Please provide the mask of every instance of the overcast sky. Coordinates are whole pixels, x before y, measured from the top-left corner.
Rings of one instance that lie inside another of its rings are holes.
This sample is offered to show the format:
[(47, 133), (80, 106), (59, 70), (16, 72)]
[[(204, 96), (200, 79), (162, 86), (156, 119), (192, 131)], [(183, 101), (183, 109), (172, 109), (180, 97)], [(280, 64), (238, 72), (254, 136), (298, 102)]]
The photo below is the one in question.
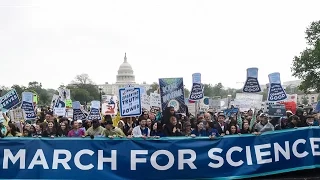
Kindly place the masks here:
[(202, 73), (202, 82), (215, 84), (219, 82), (228, 87), (241, 87), (246, 77), (246, 68), (251, 67), (258, 67), (260, 84), (268, 83), (268, 74), (274, 72), (280, 72), (282, 81), (295, 80), (291, 75), (290, 68), (294, 55), (298, 55), (306, 46), (304, 32), (309, 23), (320, 18), (320, 1), (296, 0), (285, 1), (271, 0), (222, 0), (218, 1), (210, 0), (206, 1), (198, 0), (191, 1), (185, 0), (161, 0), (157, 1), (147, 0), (82, 1), (78, 0), (44, 0), (32, 1), (0, 0), (0, 48), (1, 78), (0, 85), (10, 86), (14, 84), (26, 85), (30, 81), (37, 81), (42, 83), (45, 88), (56, 88), (61, 84), (69, 84), (77, 74), (87, 73), (95, 83), (100, 84), (106, 82), (115, 83), (117, 71), (123, 61), (124, 53), (127, 52), (128, 61), (133, 67), (136, 77), (136, 81), (140, 83), (144, 81), (151, 83), (165, 77), (183, 77), (186, 86), (191, 86), (192, 73), (198, 72)]

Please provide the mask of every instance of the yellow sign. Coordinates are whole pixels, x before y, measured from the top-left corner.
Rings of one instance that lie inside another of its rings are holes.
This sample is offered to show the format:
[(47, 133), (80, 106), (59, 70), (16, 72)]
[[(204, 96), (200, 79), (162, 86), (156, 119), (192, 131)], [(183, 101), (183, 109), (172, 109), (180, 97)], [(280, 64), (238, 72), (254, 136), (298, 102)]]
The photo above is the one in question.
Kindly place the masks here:
[(37, 94), (33, 94), (33, 102), (34, 104), (38, 104), (38, 95)]

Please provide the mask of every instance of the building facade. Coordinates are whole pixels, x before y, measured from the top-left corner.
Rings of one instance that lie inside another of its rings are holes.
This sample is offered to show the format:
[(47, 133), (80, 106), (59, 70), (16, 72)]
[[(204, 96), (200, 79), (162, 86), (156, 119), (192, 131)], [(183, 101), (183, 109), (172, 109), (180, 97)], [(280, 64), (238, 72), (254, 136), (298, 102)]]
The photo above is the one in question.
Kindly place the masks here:
[(118, 96), (119, 87), (120, 88), (126, 87), (128, 84), (132, 85), (135, 87), (139, 87), (145, 90), (146, 91), (150, 89), (150, 85), (145, 82), (144, 82), (141, 84), (136, 83), (135, 78), (134, 72), (132, 66), (128, 63), (126, 55), (126, 53), (125, 52), (124, 61), (120, 66), (118, 70), (118, 74), (116, 76), (116, 83), (110, 84), (107, 82), (104, 84), (99, 85), (99, 89), (100, 87), (104, 93), (108, 95), (114, 95)]

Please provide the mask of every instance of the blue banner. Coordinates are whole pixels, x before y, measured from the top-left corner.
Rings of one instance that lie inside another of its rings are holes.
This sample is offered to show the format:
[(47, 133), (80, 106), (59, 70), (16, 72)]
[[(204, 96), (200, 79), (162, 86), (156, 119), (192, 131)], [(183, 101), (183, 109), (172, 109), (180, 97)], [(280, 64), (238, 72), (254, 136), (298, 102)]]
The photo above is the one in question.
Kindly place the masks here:
[(177, 111), (179, 113), (185, 113), (186, 109), (185, 108), (184, 95), (184, 91), (183, 78), (160, 78), (159, 81), (160, 91), (162, 107), (162, 111), (163, 111), (167, 108), (165, 107), (174, 107), (175, 111)]
[(223, 110), (224, 114), (224, 115), (229, 117), (233, 115), (234, 114), (238, 113), (239, 109), (237, 108), (233, 108), (231, 109), (227, 109)]
[(269, 82), (268, 97), (268, 101), (275, 102), (279, 101), (283, 101), (283, 100), (287, 99), (287, 95), (283, 88), (281, 84), (280, 75), (280, 73), (271, 73), (273, 74), (269, 74)]
[(81, 109), (81, 105), (79, 101), (74, 101), (73, 103), (72, 101), (73, 113), (73, 120), (86, 120), (86, 115), (84, 113)]
[(127, 117), (138, 116), (142, 114), (141, 95), (140, 90), (141, 92), (141, 89), (132, 87), (128, 86), (130, 87), (119, 89), (119, 100), (120, 116), (123, 117)]
[(272, 117), (285, 117), (286, 115), (286, 109), (284, 104), (269, 104), (268, 115)]
[(243, 88), (243, 92), (250, 93), (256, 93), (261, 91), (261, 90), (258, 80), (258, 68), (248, 68), (247, 71), (247, 78), (245, 84)]
[(63, 138), (59, 139), (41, 138), (5, 138), (0, 140), (0, 179), (89, 179), (105, 179), (120, 180), (127, 179), (138, 180), (146, 178), (151, 179), (223, 179), (246, 178), (320, 167), (320, 127), (303, 128), (265, 133), (259, 136), (251, 135), (231, 135), (211, 140), (206, 137), (192, 138), (168, 138), (148, 140), (138, 139), (120, 139), (108, 140), (104, 138), (96, 138), (92, 140), (88, 138)]
[(90, 112), (87, 118), (89, 120), (101, 120), (102, 118), (101, 119), (100, 106), (100, 101), (92, 101), (91, 104)]
[(201, 100), (204, 96), (203, 89), (203, 87), (201, 83), (201, 74), (199, 73), (195, 73), (192, 75), (193, 83), (190, 94), (189, 99), (193, 101)]
[(7, 92), (4, 96), (0, 97), (0, 110), (3, 112), (5, 112), (16, 106), (20, 102), (19, 97), (15, 89), (10, 90), (8, 93)]
[(31, 92), (23, 92), (22, 95), (22, 99), (21, 110), (22, 108), (25, 112), (25, 119), (28, 120), (32, 120), (36, 118), (36, 115), (33, 103), (33, 98), (34, 94)]

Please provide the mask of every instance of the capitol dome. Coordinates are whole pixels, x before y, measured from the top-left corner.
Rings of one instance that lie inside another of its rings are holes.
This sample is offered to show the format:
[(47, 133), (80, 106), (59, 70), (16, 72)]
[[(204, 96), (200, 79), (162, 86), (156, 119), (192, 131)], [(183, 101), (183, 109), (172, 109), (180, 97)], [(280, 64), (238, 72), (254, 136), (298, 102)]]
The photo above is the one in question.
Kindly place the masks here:
[(118, 75), (116, 77), (116, 83), (127, 84), (131, 83), (135, 83), (135, 77), (134, 72), (131, 65), (127, 62), (126, 52), (125, 54), (124, 61), (120, 66), (118, 70)]

